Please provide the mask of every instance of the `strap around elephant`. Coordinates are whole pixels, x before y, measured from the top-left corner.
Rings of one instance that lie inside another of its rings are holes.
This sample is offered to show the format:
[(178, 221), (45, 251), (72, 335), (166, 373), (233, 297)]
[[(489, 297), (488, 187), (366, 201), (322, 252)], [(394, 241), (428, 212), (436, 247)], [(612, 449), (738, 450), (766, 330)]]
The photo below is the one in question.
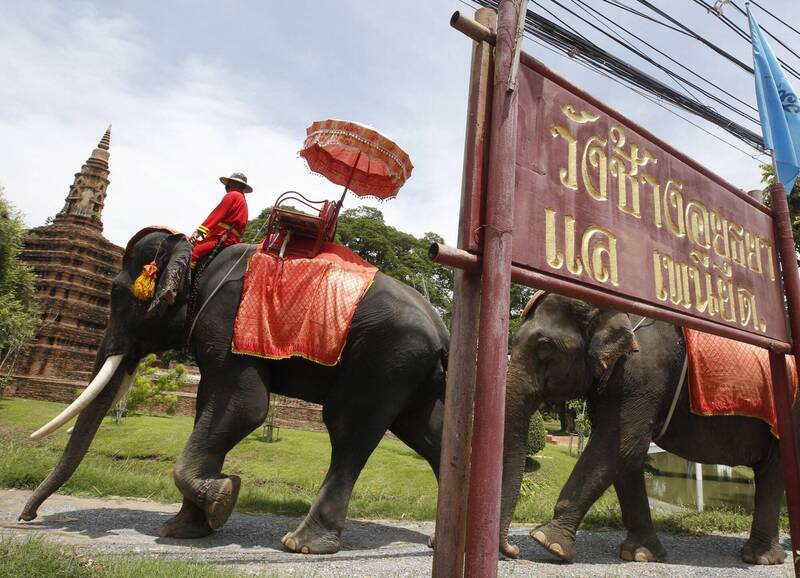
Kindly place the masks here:
[(688, 367), (688, 352), (684, 356), (684, 361), (680, 379), (678, 383), (665, 421), (659, 433), (653, 440), (655, 442), (662, 438), (668, 429), (681, 392), (687, 375)]

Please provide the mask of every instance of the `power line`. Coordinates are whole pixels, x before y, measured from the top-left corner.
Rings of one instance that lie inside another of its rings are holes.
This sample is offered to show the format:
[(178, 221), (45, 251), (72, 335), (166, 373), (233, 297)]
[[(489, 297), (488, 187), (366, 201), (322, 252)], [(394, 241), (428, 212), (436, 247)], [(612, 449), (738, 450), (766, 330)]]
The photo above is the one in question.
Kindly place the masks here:
[[(634, 38), (666, 58), (671, 62), (675, 64), (694, 76), (718, 90), (727, 96), (746, 106), (757, 113), (757, 109), (747, 102), (739, 98), (734, 95), (683, 64), (647, 41), (634, 33), (629, 31), (609, 17), (596, 10), (598, 16), (602, 18), (618, 29)], [(581, 4), (586, 4), (585, 0), (581, 0)], [(577, 0), (571, 0), (576, 4)]]
[(647, 0), (637, 0), (637, 1), (668, 20), (688, 33), (693, 37), (725, 58), (751, 74), (753, 74), (753, 68), (749, 66), (731, 54), (717, 46), (693, 30), (678, 21), (652, 4)]
[[(527, 11), (524, 28), (526, 32), (553, 46), (577, 60), (587, 62), (613, 76), (623, 79), (628, 85), (637, 87), (652, 95), (715, 124), (747, 144), (759, 150), (763, 149), (761, 136), (719, 113), (711, 107), (686, 96), (645, 72), (622, 60), (588, 40), (534, 12)], [(476, 4), (497, 9), (498, 0), (473, 0)]]
[[(760, 26), (761, 30), (771, 38), (777, 42), (795, 57), (800, 59), (800, 55), (796, 52), (789, 46), (763, 26)], [(747, 17), (747, 12), (731, 1), (731, 5), (739, 12), (743, 15)], [(746, 34), (746, 39), (751, 42), (750, 34)]]
[(668, 24), (644, 13), (636, 10), (616, 0), (602, 0), (603, 2), (648, 20), (674, 31), (687, 36), (691, 36), (692, 35), (681, 29)]
[(754, 5), (777, 21), (796, 33), (800, 35), (800, 30), (796, 29), (761, 5), (755, 0), (750, 0)]
[[(585, 23), (618, 44), (622, 46), (665, 73), (674, 78), (679, 79), (684, 83), (699, 91), (705, 96), (753, 123), (759, 123), (758, 119), (752, 115), (740, 110), (725, 100), (714, 95), (706, 90), (674, 72), (616, 36), (605, 31), (590, 22), (584, 20)], [(559, 2), (559, 0), (550, 0), (555, 4), (579, 19), (582, 17)]]
[[(766, 161), (768, 157), (763, 153), (758, 153), (754, 154), (734, 144), (693, 121), (689, 118), (680, 114), (663, 102), (647, 93), (630, 86), (619, 79), (614, 77), (600, 69), (586, 62), (576, 61), (576, 63), (632, 91), (645, 99), (723, 143), (748, 157), (762, 162)], [(541, 47), (546, 49), (560, 57), (568, 60), (572, 60), (569, 56), (563, 53), (532, 36), (525, 34), (525, 37)]]
[[(751, 39), (750, 34), (741, 27), (737, 25), (729, 18), (720, 12), (713, 9), (704, 2), (700, 0), (692, 0), (697, 4), (705, 8), (710, 12), (713, 12), (726, 26), (732, 30), (749, 44), (751, 44)], [(779, 57), (777, 59), (786, 71), (796, 78), (800, 80), (800, 73), (791, 65)], [(798, 56), (794, 51), (789, 48), (765, 29), (762, 27), (762, 31), (769, 36), (775, 39), (782, 45), (788, 49), (793, 55)]]

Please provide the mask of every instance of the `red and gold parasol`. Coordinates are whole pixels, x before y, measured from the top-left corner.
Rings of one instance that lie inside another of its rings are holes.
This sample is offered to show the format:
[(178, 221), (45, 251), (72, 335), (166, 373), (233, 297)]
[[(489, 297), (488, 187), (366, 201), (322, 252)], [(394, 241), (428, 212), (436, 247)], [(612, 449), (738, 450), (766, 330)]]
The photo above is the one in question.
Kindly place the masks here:
[(413, 166), (408, 155), (393, 141), (373, 128), (356, 122), (332, 119), (314, 122), (308, 129), (303, 148), (299, 153), (307, 162), (311, 171), (325, 177), (334, 183), (342, 186), (361, 197), (374, 197), (382, 200), (394, 198), (413, 170)]

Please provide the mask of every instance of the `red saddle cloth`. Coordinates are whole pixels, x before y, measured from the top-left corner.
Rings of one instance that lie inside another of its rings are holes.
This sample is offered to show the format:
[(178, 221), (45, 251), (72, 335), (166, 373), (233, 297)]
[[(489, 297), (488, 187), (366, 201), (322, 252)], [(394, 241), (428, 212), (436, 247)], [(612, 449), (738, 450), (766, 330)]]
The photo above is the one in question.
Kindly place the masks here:
[[(779, 437), (772, 390), (772, 381), (768, 353), (765, 349), (706, 333), (684, 328), (689, 360), (688, 369), (690, 404), (691, 412), (702, 415), (738, 415), (758, 418), (768, 423), (774, 436)], [(786, 355), (790, 379), (790, 389), (793, 402), (797, 394), (797, 367), (793, 357)]]
[(335, 365), (339, 362), (357, 305), (372, 283), (378, 269), (347, 248), (333, 243), (325, 243), (320, 253), (314, 258), (286, 257), (282, 259), (273, 253), (259, 250), (250, 259), (244, 281), (243, 294), (235, 321), (232, 348), (234, 353), (277, 359), (299, 356), (324, 365)]

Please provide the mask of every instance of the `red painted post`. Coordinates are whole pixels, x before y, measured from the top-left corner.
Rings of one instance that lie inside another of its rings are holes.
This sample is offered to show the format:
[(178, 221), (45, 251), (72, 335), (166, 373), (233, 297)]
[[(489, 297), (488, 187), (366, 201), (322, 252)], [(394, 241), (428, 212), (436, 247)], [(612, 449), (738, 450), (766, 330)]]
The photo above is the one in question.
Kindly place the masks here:
[(773, 385), (773, 394), (778, 422), (780, 437), (779, 442), (788, 509), (795, 575), (798, 576), (800, 559), (797, 554), (800, 550), (798, 539), (800, 535), (800, 528), (798, 521), (800, 502), (797, 495), (800, 490), (798, 472), (798, 465), (794, 431), (792, 430), (791, 401), (789, 393), (789, 376), (786, 366), (786, 356), (770, 352), (770, 366)]
[[(475, 382), (480, 296), (480, 272), (456, 270), (454, 276), (454, 298), (439, 474), (439, 488), (434, 552), (432, 574), (434, 578), (459, 578), (463, 576), (469, 477), (470, 450)], [(491, 63), (493, 47), (485, 42), (476, 42), (473, 46), (466, 133), (458, 245), (466, 247), (470, 230), (471, 204), (482, 197), (486, 187), (485, 167), (491, 94)], [(493, 9), (481, 8), (475, 14), (476, 21), (492, 30), (496, 27), (496, 15)]]
[[(795, 575), (800, 577), (800, 474), (794, 425), (792, 415), (792, 406), (783, 356), (771, 353), (770, 357), (773, 380), (773, 392), (780, 436), (780, 448), (789, 517)], [(771, 185), (773, 217), (784, 285), (788, 307), (793, 351), (796, 359), (800, 364), (800, 273), (798, 267), (785, 188), (781, 183)]]
[(483, 252), (483, 279), (480, 310), (480, 328), (476, 385), (465, 563), (465, 576), (469, 578), (494, 578), (497, 574), (499, 543), (499, 521), (508, 334), (515, 182), (517, 93), (507, 89), (514, 49), (518, 16), (516, 3), (511, 0), (501, 0), (498, 9), (498, 25), (495, 55), (494, 80)]

